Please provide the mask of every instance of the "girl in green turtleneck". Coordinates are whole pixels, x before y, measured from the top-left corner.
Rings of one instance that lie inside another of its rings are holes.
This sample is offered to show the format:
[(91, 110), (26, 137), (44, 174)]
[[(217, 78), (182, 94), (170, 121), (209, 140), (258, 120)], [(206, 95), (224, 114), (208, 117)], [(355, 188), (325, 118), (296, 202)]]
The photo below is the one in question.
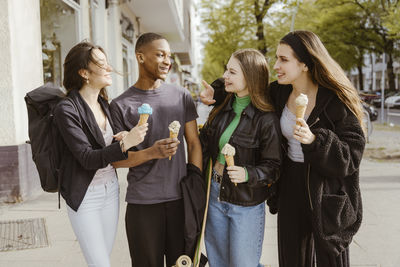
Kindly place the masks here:
[[(224, 84), (220, 84), (228, 94), (222, 104), (214, 107), (200, 135), (205, 162), (209, 162), (208, 158), (212, 158), (212, 175), (205, 240), (210, 267), (228, 267), (261, 266), (260, 261), (264, 233), (265, 209), (265, 201), (270, 195), (270, 184), (276, 181), (281, 160), (279, 122), (267, 98), (268, 72), (268, 65), (264, 56), (255, 49), (243, 49), (233, 53), (227, 65), (227, 69), (224, 74)], [(229, 144), (234, 152), (234, 166), (226, 166), (225, 157), (222, 153), (225, 144)]]

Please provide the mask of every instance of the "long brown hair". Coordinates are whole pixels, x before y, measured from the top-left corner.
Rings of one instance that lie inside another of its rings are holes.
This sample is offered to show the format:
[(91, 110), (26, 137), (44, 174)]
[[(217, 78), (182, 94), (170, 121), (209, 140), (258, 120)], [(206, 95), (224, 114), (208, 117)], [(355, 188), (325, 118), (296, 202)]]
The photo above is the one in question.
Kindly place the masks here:
[[(343, 70), (335, 60), (331, 57), (323, 44), (317, 35), (311, 31), (299, 30), (291, 32), (280, 41), (280, 43), (291, 45), (284, 40), (290, 35), (295, 35), (297, 40), (301, 41), (308, 53), (307, 57), (311, 59), (311, 64), (307, 63), (309, 70), (313, 82), (318, 84), (333, 91), (339, 98), (350, 110), (357, 118), (364, 129), (363, 115), (364, 116), (362, 105), (358, 92), (348, 78)], [(300, 56), (295, 53), (295, 55), (298, 60), (304, 63)]]
[[(270, 103), (268, 95), (269, 72), (268, 65), (267, 61), (264, 55), (257, 50), (253, 49), (240, 49), (233, 53), (231, 56), (238, 60), (241, 69), (243, 73), (247, 88), (251, 99), (251, 103), (258, 109), (261, 111), (273, 111), (273, 107)], [(210, 113), (208, 120), (210, 124), (215, 117), (229, 102), (233, 95), (232, 93), (229, 93), (222, 104), (214, 108)]]
[[(63, 84), (68, 94), (73, 90), (79, 90), (82, 88), (86, 81), (79, 73), (79, 70), (85, 69), (90, 71), (89, 66), (90, 61), (100, 67), (101, 66), (96, 60), (93, 56), (92, 50), (98, 49), (106, 55), (104, 49), (99, 46), (93, 44), (89, 42), (84, 41), (79, 43), (72, 48), (68, 53), (65, 59), (64, 64), (64, 73)], [(108, 95), (106, 89), (102, 88), (99, 94), (106, 100), (108, 100)]]

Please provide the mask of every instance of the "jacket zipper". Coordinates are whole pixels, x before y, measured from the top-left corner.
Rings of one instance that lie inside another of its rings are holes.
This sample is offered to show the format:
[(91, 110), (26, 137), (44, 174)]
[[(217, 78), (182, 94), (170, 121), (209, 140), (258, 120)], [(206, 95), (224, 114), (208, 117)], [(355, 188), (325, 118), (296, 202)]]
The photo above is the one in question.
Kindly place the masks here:
[[(306, 181), (307, 185), (308, 197), (310, 205), (311, 210), (313, 210), (313, 206), (311, 198), (310, 189), (310, 176), (309, 178), (310, 174), (310, 164), (308, 164), (307, 167), (307, 174)], [(309, 125), (309, 129), (310, 128), (314, 125), (320, 120), (318, 116), (317, 118), (313, 123)]]
[(309, 128), (310, 128), (314, 125), (320, 120), (319, 117), (310, 125), (309, 124)]
[(313, 207), (311, 199), (310, 188), (309, 175), (310, 177), (310, 164), (308, 164), (307, 167), (307, 184), (308, 196), (310, 204), (311, 211), (312, 209), (313, 211)]

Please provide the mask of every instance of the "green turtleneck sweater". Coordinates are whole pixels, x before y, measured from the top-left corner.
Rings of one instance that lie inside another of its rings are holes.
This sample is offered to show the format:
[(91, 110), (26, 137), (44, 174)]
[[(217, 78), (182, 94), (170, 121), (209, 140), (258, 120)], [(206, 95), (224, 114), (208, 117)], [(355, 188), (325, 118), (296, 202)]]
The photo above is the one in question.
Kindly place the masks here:
[[(232, 106), (235, 113), (235, 117), (225, 130), (221, 136), (219, 142), (219, 153), (217, 159), (220, 163), (224, 165), (225, 163), (225, 159), (223, 154), (221, 154), (221, 151), (224, 146), (229, 140), (232, 135), (232, 134), (237, 127), (239, 123), (241, 114), (244, 109), (248, 106), (251, 101), (250, 97), (249, 95), (242, 97), (238, 97), (235, 93), (235, 98)], [(246, 169), (246, 182), (248, 179), (248, 174)]]

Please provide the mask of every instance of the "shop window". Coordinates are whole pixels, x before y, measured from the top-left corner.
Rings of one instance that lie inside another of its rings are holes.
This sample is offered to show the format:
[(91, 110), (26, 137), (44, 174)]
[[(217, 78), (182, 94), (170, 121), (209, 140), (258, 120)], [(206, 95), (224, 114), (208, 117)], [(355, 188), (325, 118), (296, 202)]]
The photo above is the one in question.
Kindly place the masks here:
[(53, 83), (54, 85), (61, 86), (63, 75), (62, 63), (67, 53), (77, 42), (77, 29), (78, 21), (77, 10), (73, 8), (70, 4), (77, 5), (69, 2), (74, 2), (79, 4), (79, 0), (70, 1), (54, 0), (40, 0), (40, 7), (41, 28), (42, 48), (43, 72), (44, 83)]

